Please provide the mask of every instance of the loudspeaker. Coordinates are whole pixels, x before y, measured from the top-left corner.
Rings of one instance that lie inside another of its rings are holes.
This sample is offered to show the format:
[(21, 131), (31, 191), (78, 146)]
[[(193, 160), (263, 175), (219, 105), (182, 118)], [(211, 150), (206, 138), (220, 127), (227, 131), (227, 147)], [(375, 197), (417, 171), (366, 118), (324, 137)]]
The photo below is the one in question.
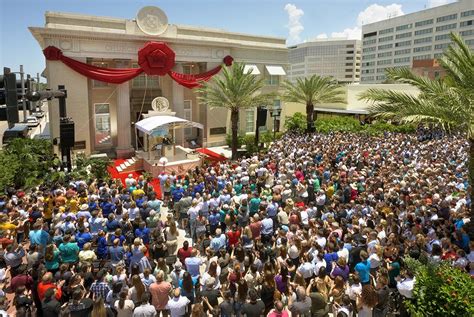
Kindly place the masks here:
[(8, 122), (9, 128), (13, 127), (14, 123), (18, 123), (19, 121), (18, 104), (18, 100), (16, 82), (16, 74), (12, 73), (9, 73), (4, 75), (5, 92), (6, 96), (5, 100), (6, 104), (6, 114)]
[(263, 108), (257, 108), (257, 127), (264, 126), (266, 125), (267, 113), (267, 109)]
[(60, 145), (62, 146), (73, 147), (75, 143), (75, 137), (74, 122), (70, 120), (66, 121), (66, 120), (60, 122)]

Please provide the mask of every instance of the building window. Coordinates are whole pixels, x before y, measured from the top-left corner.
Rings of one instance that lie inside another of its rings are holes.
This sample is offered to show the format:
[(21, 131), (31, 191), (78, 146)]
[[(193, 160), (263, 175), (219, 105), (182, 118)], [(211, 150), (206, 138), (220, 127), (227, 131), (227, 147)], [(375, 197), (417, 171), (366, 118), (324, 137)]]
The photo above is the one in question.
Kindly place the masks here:
[(380, 76), (376, 76), (376, 80), (382, 80), (382, 81), (386, 79), (386, 76), (384, 75), (378, 75)]
[(435, 59), (438, 59), (442, 58), (444, 54), (442, 53), (435, 53), (434, 56)]
[(280, 76), (276, 75), (271, 75), (267, 74), (266, 77), (266, 84), (272, 86), (278, 86), (280, 81)]
[(413, 58), (414, 62), (416, 60), (427, 60), (431, 59), (431, 54), (426, 54), (428, 55), (424, 55), (414, 56)]
[(428, 51), (432, 50), (432, 46), (430, 45), (431, 46), (426, 46), (418, 47), (414, 48), (413, 51), (415, 53), (417, 52)]
[(390, 59), (386, 59), (388, 60), (381, 60), (377, 62), (377, 65), (387, 65), (392, 63), (392, 60)]
[(363, 66), (374, 66), (375, 65), (375, 61), (371, 61), (373, 62), (369, 62), (363, 63)]
[(375, 31), (373, 32), (367, 33), (363, 35), (363, 37), (364, 39), (369, 37), (376, 36), (377, 34), (377, 32)]
[(438, 22), (436, 23), (438, 23), (451, 20), (457, 19), (457, 14), (449, 14), (451, 15), (441, 16), (443, 17), (438, 17), (436, 21)]
[(345, 72), (352, 72), (352, 69), (345, 69)]
[(386, 45), (382, 45), (378, 46), (378, 50), (382, 50), (392, 48), (393, 46), (393, 44), (384, 44)]
[(468, 10), (470, 11), (465, 11), (461, 13), (461, 17), (465, 17), (474, 15), (474, 10)]
[(369, 39), (371, 40), (367, 40), (363, 41), (363, 44), (364, 46), (374, 44), (376, 43), (376, 39)]
[(398, 64), (399, 63), (406, 63), (410, 62), (410, 57), (404, 57), (402, 58), (396, 58), (394, 59), (394, 63)]
[(385, 36), (387, 37), (382, 37), (378, 39), (378, 42), (385, 42), (393, 40), (393, 36)]
[(435, 36), (435, 40), (438, 41), (442, 40), (446, 40), (450, 38), (450, 34), (442, 34), (444, 35), (439, 35)]
[(385, 72), (387, 68), (378, 68), (377, 71), (377, 73), (385, 73)]
[(414, 41), (414, 45), (415, 44), (425, 43), (432, 42), (432, 38), (430, 37), (426, 37), (424, 38), (415, 39)]
[(470, 20), (468, 21), (464, 21), (460, 23), (460, 27), (472, 26), (474, 21), (474, 20)]
[[(192, 121), (192, 101), (190, 100), (184, 100), (183, 107), (183, 116), (185, 120)], [(192, 136), (192, 128), (186, 128), (185, 127), (184, 132), (185, 137), (189, 137)]]
[(411, 49), (402, 49), (404, 50), (399, 50), (395, 51), (395, 55), (400, 55), (409, 54), (411, 53)]
[(245, 115), (246, 115), (245, 128), (245, 132), (247, 133), (254, 132), (255, 124), (255, 110), (253, 109), (247, 109)]
[(353, 66), (353, 63), (346, 63), (345, 66)]
[(429, 29), (424, 29), (416, 31), (415, 32), (415, 36), (419, 35), (428, 34), (433, 32), (433, 28), (427, 28)]
[(474, 44), (474, 40), (466, 40), (466, 44), (470, 46), (473, 46)]
[(98, 104), (94, 104), (94, 111), (95, 133), (95, 142), (94, 140), (96, 146), (110, 145), (112, 143), (111, 134), (110, 113), (109, 104), (103, 103)]
[(443, 50), (449, 47), (449, 43), (444, 43), (442, 44), (436, 44), (435, 46), (435, 50)]
[[(96, 80), (92, 80), (92, 86), (93, 88), (97, 88), (108, 87), (108, 83)], [(92, 65), (97, 67), (108, 68), (108, 63), (104, 62), (93, 62)]]
[(457, 23), (451, 23), (453, 24), (449, 24), (441, 26), (436, 27), (436, 30), (437, 32), (442, 31), (453, 29), (455, 29), (457, 27)]
[(362, 59), (362, 60), (366, 60), (373, 59), (375, 58), (375, 54), (371, 54), (367, 55), (364, 55)]
[(349, 60), (351, 60), (352, 62), (353, 58), (354, 57), (346, 57), (346, 61)]
[(410, 40), (406, 41), (400, 42), (395, 43), (395, 47), (397, 47), (410, 46), (412, 43), (412, 41)]
[(183, 67), (183, 74), (192, 74), (192, 66), (194, 65), (190, 65), (189, 64), (181, 66)]
[(381, 35), (389, 33), (391, 33), (395, 30), (393, 28), (389, 28), (387, 29), (386, 29), (379, 31), (380, 36)]
[(474, 35), (474, 30), (466, 30), (468, 31), (464, 31), (460, 32), (460, 35), (464, 37), (467, 36), (469, 36)]
[(396, 27), (396, 31), (406, 30), (407, 29), (411, 29), (412, 27), (412, 23), (404, 25), (403, 25)]
[(364, 48), (363, 51), (364, 53), (368, 52), (372, 52), (376, 50), (376, 47), (367, 47), (369, 48)]
[(365, 69), (367, 70), (362, 70), (362, 74), (367, 74), (374, 73), (374, 69)]
[(396, 35), (396, 39), (398, 39), (410, 37), (412, 36), (412, 32), (405, 32), (407, 33), (398, 34)]
[(386, 52), (382, 53), (378, 53), (377, 57), (379, 58), (383, 57), (387, 57), (392, 56), (392, 52)]
[[(133, 79), (132, 82), (132, 87), (135, 88), (146, 88), (144, 87), (151, 88), (159, 88), (160, 86), (160, 76), (147, 76), (147, 75), (143, 73)], [(136, 63), (132, 64), (133, 69), (134, 68), (138, 68), (138, 65), (139, 64)]]
[(434, 22), (433, 19), (427, 19), (429, 20), (420, 21), (415, 23), (415, 27), (419, 27), (421, 26), (434, 24), (432, 23)]

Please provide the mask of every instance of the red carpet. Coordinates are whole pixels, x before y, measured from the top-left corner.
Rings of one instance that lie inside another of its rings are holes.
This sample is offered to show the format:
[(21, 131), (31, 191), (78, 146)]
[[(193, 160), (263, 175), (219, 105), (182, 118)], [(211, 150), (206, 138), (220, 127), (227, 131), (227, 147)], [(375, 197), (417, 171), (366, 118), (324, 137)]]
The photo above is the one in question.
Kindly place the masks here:
[[(129, 172), (119, 173), (116, 168), (116, 167), (125, 162), (125, 160), (123, 159), (115, 159), (114, 162), (113, 166), (108, 167), (108, 171), (110, 176), (114, 179), (119, 179), (121, 180), (123, 185), (125, 185), (125, 179), (129, 176), (127, 175), (132, 174), (133, 178), (138, 179), (139, 176), (142, 175), (143, 171), (139, 171)], [(153, 186), (154, 190), (158, 197), (161, 197), (161, 192), (160, 188), (159, 181), (157, 178), (153, 178), (152, 182), (151, 180), (151, 185)]]
[(224, 156), (220, 154), (214, 152), (206, 148), (198, 148), (200, 149), (196, 149), (196, 151), (205, 154), (208, 158), (209, 160), (213, 161), (217, 161), (219, 162), (227, 160), (228, 159)]

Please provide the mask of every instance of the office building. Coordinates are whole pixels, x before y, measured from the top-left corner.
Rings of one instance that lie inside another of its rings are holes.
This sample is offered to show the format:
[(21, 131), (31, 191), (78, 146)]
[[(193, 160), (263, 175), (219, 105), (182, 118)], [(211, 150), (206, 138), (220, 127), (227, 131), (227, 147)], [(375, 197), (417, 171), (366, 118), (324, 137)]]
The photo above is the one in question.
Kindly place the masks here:
[(322, 39), (312, 41), (289, 47), (289, 64), (288, 78), (292, 81), (300, 77), (308, 77), (315, 74), (323, 76), (331, 76), (341, 83), (352, 83), (360, 81), (361, 45), (361, 41), (357, 40), (335, 39)]
[[(460, 0), (457, 2), (433, 8), (365, 25), (362, 28), (362, 52), (361, 83), (383, 83), (386, 79), (385, 72), (387, 68), (418, 66), (418, 61), (434, 60), (440, 57), (450, 44), (450, 32), (459, 32), (470, 47), (474, 49), (474, 0)], [(433, 69), (424, 72), (432, 73)]]

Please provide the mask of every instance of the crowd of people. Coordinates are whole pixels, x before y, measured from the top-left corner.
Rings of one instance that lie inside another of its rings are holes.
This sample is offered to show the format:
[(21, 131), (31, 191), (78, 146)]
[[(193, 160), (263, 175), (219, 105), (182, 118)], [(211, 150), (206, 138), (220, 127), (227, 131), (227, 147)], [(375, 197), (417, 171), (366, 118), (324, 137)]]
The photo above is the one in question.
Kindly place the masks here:
[(75, 181), (50, 188), (40, 187), (28, 193), (16, 190), (0, 198), (0, 280), (3, 284), (0, 296), (0, 313), (3, 317), (14, 308), (16, 316), (146, 317), (159, 316), (282, 316), (387, 316), (394, 313), (409, 316), (404, 302), (412, 298), (416, 277), (404, 264), (403, 257), (424, 258), (434, 262), (445, 261), (474, 276), (474, 246), (467, 231), (471, 200), (467, 175), (468, 145), (464, 138), (454, 135), (419, 141), (416, 135), (388, 134), (380, 137), (336, 133), (299, 135), (287, 134), (273, 144), (265, 153), (237, 160), (204, 165), (180, 175), (162, 173), (159, 177), (160, 189), (155, 191), (146, 179), (129, 177), (124, 184), (116, 180)]

